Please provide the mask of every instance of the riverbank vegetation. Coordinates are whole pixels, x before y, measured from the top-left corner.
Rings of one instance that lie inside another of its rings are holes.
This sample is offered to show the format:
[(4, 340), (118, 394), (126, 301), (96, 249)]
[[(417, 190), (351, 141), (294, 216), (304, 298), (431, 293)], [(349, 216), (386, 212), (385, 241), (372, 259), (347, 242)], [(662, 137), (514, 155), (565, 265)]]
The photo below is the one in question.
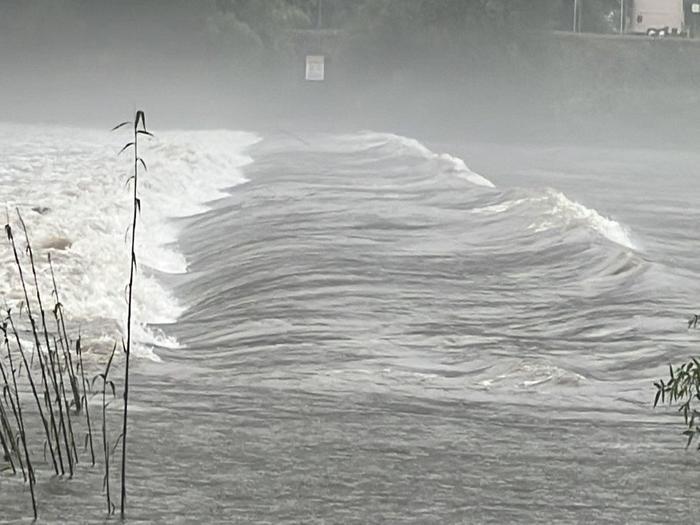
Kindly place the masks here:
[[(686, 448), (695, 445), (696, 450), (700, 450), (700, 397), (700, 361), (696, 358), (692, 358), (679, 366), (669, 365), (669, 375), (664, 379), (657, 380), (654, 384), (656, 390), (653, 404), (655, 408), (661, 404), (676, 407), (679, 414), (683, 416), (684, 429), (682, 433), (687, 439)], [(696, 328), (700, 317), (696, 315), (688, 322), (688, 328)]]
[[(139, 139), (152, 135), (146, 129), (144, 112), (137, 111), (134, 121), (120, 124), (114, 130), (127, 126), (132, 128), (133, 136), (121, 151), (133, 151), (133, 173), (128, 180), (133, 192), (132, 222), (127, 230), (130, 238), (130, 266), (126, 291), (126, 342), (115, 343), (103, 372), (95, 373), (103, 356), (96, 356), (86, 366), (79, 327), (71, 326), (64, 312), (69, 311), (60, 299), (60, 289), (55, 277), (51, 253), (35, 253), (28, 228), (18, 208), (13, 217), (8, 216), (5, 226), (6, 248), (11, 252), (15, 270), (14, 288), (21, 291), (21, 300), (12, 306), (5, 302), (0, 310), (0, 328), (2, 332), (0, 362), (0, 476), (28, 485), (33, 518), (37, 520), (42, 503), (37, 496), (37, 485), (47, 476), (57, 478), (67, 483), (81, 473), (80, 465), (85, 464), (93, 467), (97, 464), (94, 449), (96, 440), (90, 415), (90, 401), (96, 395), (101, 401), (101, 436), (103, 455), (103, 484), (107, 505), (107, 514), (112, 514), (117, 508), (112, 502), (110, 459), (121, 444), (121, 493), (120, 514), (123, 519), (126, 509), (126, 484), (129, 376), (129, 368), (133, 345), (132, 330), (132, 291), (136, 269), (135, 235), (141, 204), (138, 194), (138, 175), (147, 167), (138, 150)], [(123, 409), (121, 432), (115, 439), (108, 430), (108, 408), (117, 394), (117, 386), (110, 375), (117, 347), (123, 350)], [(48, 274), (42, 276), (35, 257), (46, 257)], [(93, 388), (97, 379), (101, 379), (101, 390), (94, 393)], [(42, 286), (50, 278), (51, 285), (48, 290)]]

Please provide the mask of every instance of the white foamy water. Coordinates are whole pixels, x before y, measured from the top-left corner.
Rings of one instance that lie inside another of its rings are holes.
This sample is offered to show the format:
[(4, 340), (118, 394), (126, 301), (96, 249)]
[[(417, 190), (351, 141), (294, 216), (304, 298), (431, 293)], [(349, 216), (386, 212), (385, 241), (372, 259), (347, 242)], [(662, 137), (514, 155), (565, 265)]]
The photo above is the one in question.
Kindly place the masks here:
[(481, 381), (480, 384), (486, 388), (493, 388), (507, 386), (515, 388), (533, 388), (545, 385), (555, 384), (556, 385), (580, 386), (586, 382), (586, 378), (579, 374), (555, 365), (546, 361), (538, 362), (532, 362), (520, 361), (509, 365), (506, 370)]
[[(124, 185), (131, 173), (130, 151), (117, 157), (118, 149), (131, 138), (127, 129), (112, 133), (104, 131), (4, 125), (0, 128), (0, 145), (3, 162), (0, 168), (0, 201), (5, 205), (24, 262), (24, 241), (14, 208), (20, 210), (28, 228), (40, 277), (40, 285), (45, 302), (52, 302), (47, 254), (51, 251), (62, 301), (73, 327), (81, 326), (84, 335), (101, 341), (121, 338), (126, 317), (125, 288), (128, 279), (128, 226), (131, 221), (131, 186)], [(239, 169), (251, 161), (242, 151), (257, 141), (256, 135), (239, 132), (159, 132), (154, 139), (141, 141), (140, 152), (150, 170), (139, 175), (139, 191), (142, 207), (137, 229), (137, 274), (134, 289), (135, 340), (141, 352), (148, 355), (153, 345), (177, 346), (177, 342), (148, 324), (173, 323), (182, 312), (182, 306), (157, 277), (158, 273), (179, 273), (187, 271), (187, 262), (177, 246), (178, 226), (170, 220), (206, 211), (206, 202), (225, 196), (224, 189), (245, 181)], [(0, 293), (11, 307), (23, 301), (11, 250), (6, 240), (0, 250)]]
[[(506, 212), (526, 201), (536, 204), (545, 203), (545, 210), (537, 210), (543, 214), (532, 226), (536, 231), (540, 232), (555, 228), (565, 228), (575, 223), (583, 224), (609, 240), (630, 249), (640, 249), (633, 240), (629, 228), (622, 224), (601, 214), (595, 210), (572, 200), (562, 193), (548, 188), (543, 195), (509, 201), (497, 204), (474, 209), (472, 213), (501, 213)], [(489, 179), (471, 170), (461, 158), (445, 153), (436, 153), (416, 139), (388, 133), (367, 133), (367, 138), (376, 141), (383, 141), (400, 146), (398, 153), (416, 153), (428, 160), (434, 160), (441, 163), (445, 171), (450, 172), (475, 185), (490, 188), (496, 187)]]
[(539, 199), (544, 205), (543, 216), (530, 226), (537, 231), (544, 231), (555, 228), (565, 228), (571, 225), (583, 223), (607, 239), (624, 247), (634, 250), (638, 248), (632, 238), (628, 228), (615, 220), (604, 216), (594, 209), (589, 208), (577, 202), (570, 200), (565, 194), (548, 188), (544, 197)]

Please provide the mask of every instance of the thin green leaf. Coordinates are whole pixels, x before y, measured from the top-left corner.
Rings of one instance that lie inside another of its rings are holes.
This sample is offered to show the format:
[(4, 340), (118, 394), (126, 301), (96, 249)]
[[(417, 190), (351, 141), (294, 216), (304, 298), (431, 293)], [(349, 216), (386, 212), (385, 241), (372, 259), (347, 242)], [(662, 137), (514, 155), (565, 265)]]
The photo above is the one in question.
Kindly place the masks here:
[(146, 128), (145, 114), (142, 110), (138, 110), (136, 114), (135, 122), (135, 126), (138, 127), (140, 121), (144, 129)]
[(119, 151), (117, 155), (119, 155), (129, 148), (134, 146), (134, 142), (129, 142)]
[(125, 126), (132, 124), (130, 121), (125, 121), (121, 123), (112, 128), (111, 131), (115, 131)]

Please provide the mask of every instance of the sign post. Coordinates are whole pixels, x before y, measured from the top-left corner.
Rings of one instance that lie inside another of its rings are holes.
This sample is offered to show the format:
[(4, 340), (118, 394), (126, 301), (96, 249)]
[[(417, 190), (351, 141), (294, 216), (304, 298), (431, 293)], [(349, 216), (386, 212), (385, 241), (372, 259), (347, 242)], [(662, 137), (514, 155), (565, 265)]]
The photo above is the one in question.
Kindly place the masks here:
[(620, 34), (624, 34), (625, 28), (625, 0), (620, 0)]
[(325, 55), (307, 55), (306, 58), (305, 79), (308, 81), (325, 81)]

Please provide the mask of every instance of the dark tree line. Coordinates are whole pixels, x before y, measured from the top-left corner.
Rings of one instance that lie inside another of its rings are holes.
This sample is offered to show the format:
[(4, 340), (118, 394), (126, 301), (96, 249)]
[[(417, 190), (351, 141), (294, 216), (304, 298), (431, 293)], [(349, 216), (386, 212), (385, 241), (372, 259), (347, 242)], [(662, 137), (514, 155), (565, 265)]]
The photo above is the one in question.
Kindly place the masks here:
[[(252, 27), (265, 27), (267, 21), (274, 20), (281, 23), (280, 27), (291, 26), (310, 28), (316, 26), (320, 19), (322, 26), (336, 28), (370, 28), (379, 25), (392, 29), (423, 30), (427, 28), (439, 28), (445, 31), (458, 31), (469, 29), (517, 28), (527, 30), (555, 29), (564, 30), (572, 27), (574, 0), (339, 0), (218, 0), (215, 5), (221, 12), (233, 12), (238, 19)], [(612, 32), (618, 25), (620, 0), (580, 0), (583, 29), (596, 32)]]
[[(164, 42), (185, 52), (225, 41), (240, 48), (275, 48), (286, 31), (312, 29), (318, 27), (342, 29), (357, 33), (382, 32), (392, 35), (412, 35), (430, 33), (458, 36), (466, 32), (511, 34), (515, 32), (571, 29), (574, 0), (196, 0), (4, 0), (0, 5), (0, 43), (11, 41), (24, 47), (37, 48), (58, 44), (79, 46), (89, 42), (91, 47), (108, 47), (120, 39), (134, 38), (138, 35), (148, 35), (150, 42)], [(582, 29), (594, 32), (612, 32), (619, 24), (619, 0), (579, 0), (582, 10)]]

